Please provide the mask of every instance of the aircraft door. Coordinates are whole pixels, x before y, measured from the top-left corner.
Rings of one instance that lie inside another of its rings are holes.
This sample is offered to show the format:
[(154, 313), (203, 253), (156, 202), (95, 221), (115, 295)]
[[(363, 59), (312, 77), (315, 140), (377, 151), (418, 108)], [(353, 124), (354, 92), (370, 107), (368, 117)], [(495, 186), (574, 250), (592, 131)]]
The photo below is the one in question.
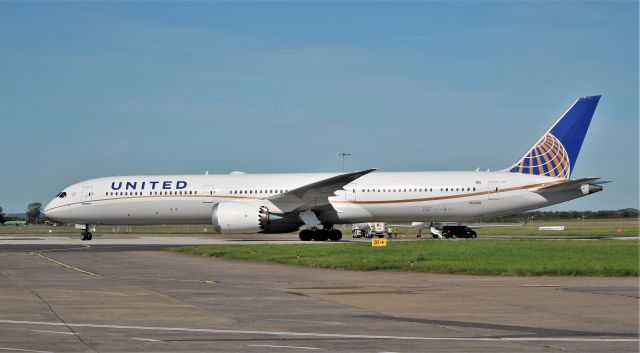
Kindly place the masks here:
[(491, 200), (499, 200), (500, 182), (498, 181), (489, 181), (488, 184), (488, 199)]
[(213, 185), (204, 185), (203, 188), (203, 203), (213, 203), (214, 193), (215, 193)]
[(82, 204), (91, 204), (93, 193), (93, 187), (91, 186), (86, 186), (82, 188), (81, 196), (81, 200)]

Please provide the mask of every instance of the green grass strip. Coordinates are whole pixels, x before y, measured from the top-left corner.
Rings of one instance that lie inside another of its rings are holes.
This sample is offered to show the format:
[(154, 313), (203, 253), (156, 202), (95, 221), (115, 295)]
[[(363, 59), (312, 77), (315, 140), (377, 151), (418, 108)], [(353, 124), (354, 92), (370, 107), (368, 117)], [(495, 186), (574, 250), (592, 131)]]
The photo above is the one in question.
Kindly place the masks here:
[(576, 241), (554, 240), (523, 240), (517, 241), (463, 240), (458, 241), (390, 241), (386, 248), (373, 248), (367, 243), (313, 244), (215, 245), (167, 249), (188, 254), (313, 267), (365, 271), (396, 271), (486, 275), (506, 275), (529, 276), (554, 275), (583, 276), (639, 276), (639, 258), (640, 240)]

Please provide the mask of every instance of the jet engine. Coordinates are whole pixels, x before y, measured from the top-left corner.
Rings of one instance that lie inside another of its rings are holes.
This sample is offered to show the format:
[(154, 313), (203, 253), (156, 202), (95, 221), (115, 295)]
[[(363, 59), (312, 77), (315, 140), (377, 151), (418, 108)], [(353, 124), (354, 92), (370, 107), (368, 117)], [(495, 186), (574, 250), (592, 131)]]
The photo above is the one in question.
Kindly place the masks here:
[(214, 204), (212, 212), (212, 224), (215, 231), (219, 233), (253, 233), (262, 232), (274, 221), (282, 219), (279, 215), (269, 213), (268, 207), (252, 204), (239, 202), (222, 202)]

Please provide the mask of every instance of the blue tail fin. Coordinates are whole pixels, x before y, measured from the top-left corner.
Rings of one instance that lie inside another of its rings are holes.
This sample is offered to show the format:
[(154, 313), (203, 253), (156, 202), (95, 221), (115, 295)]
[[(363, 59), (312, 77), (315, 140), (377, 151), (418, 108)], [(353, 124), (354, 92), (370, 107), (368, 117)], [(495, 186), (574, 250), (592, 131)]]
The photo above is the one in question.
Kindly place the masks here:
[(569, 178), (573, 170), (581, 147), (593, 115), (599, 100), (601, 96), (591, 96), (578, 99), (556, 122), (525, 154), (521, 159), (508, 169), (508, 172), (552, 176), (562, 178)]

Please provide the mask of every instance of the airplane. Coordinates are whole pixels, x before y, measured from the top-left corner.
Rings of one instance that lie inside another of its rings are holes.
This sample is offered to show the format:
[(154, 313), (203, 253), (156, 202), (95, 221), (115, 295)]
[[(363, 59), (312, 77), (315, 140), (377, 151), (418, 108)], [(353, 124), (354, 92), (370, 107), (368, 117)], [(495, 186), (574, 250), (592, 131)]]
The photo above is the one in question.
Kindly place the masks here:
[(44, 211), (46, 216), (58, 221), (77, 224), (82, 240), (92, 240), (91, 227), (97, 225), (209, 224), (217, 233), (280, 233), (298, 231), (302, 241), (339, 241), (343, 234), (333, 225), (373, 222), (464, 222), (513, 214), (548, 206), (586, 196), (604, 190), (595, 177), (570, 179), (580, 150), (600, 96), (588, 96), (577, 99), (563, 115), (510, 168), (494, 171), (382, 172), (372, 169), (343, 173), (250, 174), (241, 172), (226, 174), (123, 176), (92, 179), (69, 185), (49, 202)]

